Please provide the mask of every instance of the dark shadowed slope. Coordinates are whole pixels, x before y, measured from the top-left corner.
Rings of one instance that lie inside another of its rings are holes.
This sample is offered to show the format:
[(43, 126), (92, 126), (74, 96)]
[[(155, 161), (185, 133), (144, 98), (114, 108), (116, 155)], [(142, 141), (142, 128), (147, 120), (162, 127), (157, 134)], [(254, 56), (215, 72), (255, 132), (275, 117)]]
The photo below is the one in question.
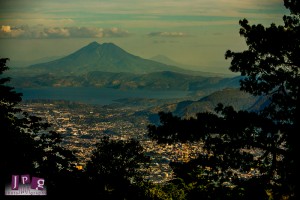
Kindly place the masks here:
[(268, 104), (268, 100), (265, 98), (257, 96), (254, 96), (248, 93), (241, 91), (237, 88), (226, 88), (215, 92), (196, 101), (183, 101), (178, 103), (168, 104), (158, 107), (152, 109), (153, 112), (156, 113), (160, 111), (171, 112), (178, 116), (183, 117), (195, 117), (196, 113), (201, 112), (214, 112), (215, 107), (221, 102), (224, 106), (232, 106), (236, 110), (246, 110), (254, 112), (261, 110), (264, 106)]

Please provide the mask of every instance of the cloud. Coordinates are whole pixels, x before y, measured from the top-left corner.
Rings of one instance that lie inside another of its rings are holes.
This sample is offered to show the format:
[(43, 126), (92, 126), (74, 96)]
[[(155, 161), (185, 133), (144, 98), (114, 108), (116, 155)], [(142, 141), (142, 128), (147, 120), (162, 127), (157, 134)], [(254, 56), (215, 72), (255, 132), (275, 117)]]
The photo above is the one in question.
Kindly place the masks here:
[(117, 28), (112, 28), (108, 29), (104, 29), (103, 31), (104, 37), (124, 37), (130, 35), (128, 31)]
[(8, 33), (12, 31), (11, 30), (10, 26), (5, 26), (4, 24), (1, 28), (1, 31), (6, 32), (4, 33)]
[(184, 37), (189, 36), (185, 33), (181, 32), (152, 32), (148, 34), (148, 36), (155, 37)]
[(40, 25), (40, 26), (31, 27), (25, 26), (21, 26), (15, 27), (7, 25), (2, 25), (0, 32), (0, 38), (27, 38), (32, 39), (55, 38), (92, 38), (115, 37), (126, 37), (131, 34), (127, 31), (116, 27), (110, 28), (85, 27), (48, 27), (46, 28)]
[(153, 42), (154, 44), (158, 44), (171, 43), (178, 43), (178, 41), (174, 40), (154, 40)]
[(2, 25), (1, 27), (0, 34), (0, 38), (13, 38), (22, 37), (22, 36), (27, 34), (31, 34), (30, 32), (26, 33), (26, 29), (27, 29), (25, 26), (21, 27), (12, 27), (8, 25)]
[(55, 38), (61, 38), (68, 37), (70, 36), (70, 32), (68, 28), (60, 28), (57, 27), (53, 28), (48, 28), (44, 29), (43, 35), (44, 37)]

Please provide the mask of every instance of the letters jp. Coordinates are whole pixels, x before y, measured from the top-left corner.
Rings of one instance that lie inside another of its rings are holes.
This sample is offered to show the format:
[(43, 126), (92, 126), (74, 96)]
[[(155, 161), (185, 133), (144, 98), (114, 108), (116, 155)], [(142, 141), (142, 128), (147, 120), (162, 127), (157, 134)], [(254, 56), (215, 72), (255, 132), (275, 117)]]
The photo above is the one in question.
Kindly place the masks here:
[(14, 190), (18, 190), (19, 188), (19, 184), (21, 181), (21, 184), (26, 185), (24, 184), (29, 184), (31, 183), (31, 189), (39, 190), (43, 190), (44, 189), (44, 185), (45, 181), (43, 178), (33, 177), (32, 178), (31, 182), (30, 180), (30, 175), (28, 174), (24, 175), (20, 175), (22, 176), (16, 175), (12, 175), (12, 180), (11, 189)]

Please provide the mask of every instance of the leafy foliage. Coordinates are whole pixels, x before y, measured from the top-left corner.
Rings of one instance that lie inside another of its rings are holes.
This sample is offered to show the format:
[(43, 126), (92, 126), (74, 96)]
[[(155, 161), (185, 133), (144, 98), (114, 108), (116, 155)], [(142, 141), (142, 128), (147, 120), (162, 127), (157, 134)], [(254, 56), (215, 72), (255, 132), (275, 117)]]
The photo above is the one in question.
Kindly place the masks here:
[[(3, 137), (1, 140), (1, 163), (0, 167), (1, 175), (1, 182), (2, 186), (10, 181), (11, 175), (16, 174), (27, 174), (39, 176), (45, 178), (47, 187), (49, 192), (47, 193), (51, 196), (57, 194), (59, 186), (58, 181), (62, 175), (72, 173), (76, 159), (73, 152), (66, 150), (60, 145), (61, 141), (61, 137), (58, 133), (47, 130), (50, 126), (48, 123), (42, 122), (41, 118), (30, 115), (16, 107), (21, 101), (21, 94), (14, 91), (13, 87), (7, 85), (10, 79), (6, 77), (0, 77), (0, 129)], [(5, 58), (0, 58), (0, 75), (2, 75), (4, 71), (8, 70), (6, 63), (9, 60)], [(65, 181), (59, 181), (63, 185), (68, 185)]]
[(99, 195), (99, 196), (113, 199), (126, 198), (133, 195), (132, 191), (136, 191), (136, 198), (140, 195), (144, 194), (138, 194), (138, 186), (142, 181), (142, 174), (141, 167), (147, 168), (147, 163), (149, 162), (149, 158), (144, 155), (143, 149), (139, 142), (132, 139), (128, 141), (118, 140), (112, 140), (105, 136), (101, 140), (98, 144), (91, 157), (91, 160), (87, 164), (86, 169), (86, 173), (89, 179), (92, 188), (96, 190), (95, 195)]
[(233, 52), (228, 50), (225, 55), (226, 59), (231, 59), (230, 71), (239, 72), (244, 77), (240, 82), (240, 89), (253, 95), (262, 95), (268, 97), (270, 103), (258, 113), (253, 113), (245, 111), (236, 111), (230, 106), (218, 105), (215, 110), (218, 114), (206, 113), (198, 113), (196, 118), (181, 119), (169, 113), (159, 113), (161, 122), (160, 126), (148, 125), (149, 137), (164, 143), (193, 141), (198, 140), (203, 141), (205, 150), (197, 159), (185, 164), (172, 164), (177, 176), (182, 178), (188, 184), (195, 184), (190, 194), (206, 197), (208, 199), (266, 199), (270, 198), (279, 199), (285, 198), (294, 199), (298, 196), (295, 182), (299, 179), (299, 162), (295, 155), (299, 150), (296, 137), (299, 131), (299, 93), (300, 79), (299, 75), (300, 59), (300, 32), (299, 0), (285, 0), (285, 6), (290, 9), (291, 15), (283, 17), (284, 25), (277, 26), (273, 24), (267, 28), (260, 24), (251, 26), (246, 19), (240, 21), (241, 28), (240, 32), (241, 36), (245, 37), (248, 49), (242, 52)]

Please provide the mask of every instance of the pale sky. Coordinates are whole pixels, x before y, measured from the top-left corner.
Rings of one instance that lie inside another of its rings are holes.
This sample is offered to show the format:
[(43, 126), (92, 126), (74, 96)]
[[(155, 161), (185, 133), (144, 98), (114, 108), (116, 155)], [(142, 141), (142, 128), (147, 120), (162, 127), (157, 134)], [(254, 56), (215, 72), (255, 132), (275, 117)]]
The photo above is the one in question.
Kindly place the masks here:
[(228, 73), (229, 61), (224, 58), (226, 50), (240, 51), (246, 48), (244, 38), (239, 36), (239, 20), (245, 18), (252, 24), (261, 24), (268, 26), (273, 22), (277, 24), (282, 24), (282, 16), (289, 12), (283, 5), (283, 0), (0, 0), (0, 57), (8, 57), (13, 61), (28, 61), (48, 57), (67, 55), (94, 41), (99, 43), (108, 42), (114, 43), (130, 53), (145, 58), (149, 58), (159, 54), (164, 55), (177, 62), (194, 66), (194, 70), (213, 72)]

